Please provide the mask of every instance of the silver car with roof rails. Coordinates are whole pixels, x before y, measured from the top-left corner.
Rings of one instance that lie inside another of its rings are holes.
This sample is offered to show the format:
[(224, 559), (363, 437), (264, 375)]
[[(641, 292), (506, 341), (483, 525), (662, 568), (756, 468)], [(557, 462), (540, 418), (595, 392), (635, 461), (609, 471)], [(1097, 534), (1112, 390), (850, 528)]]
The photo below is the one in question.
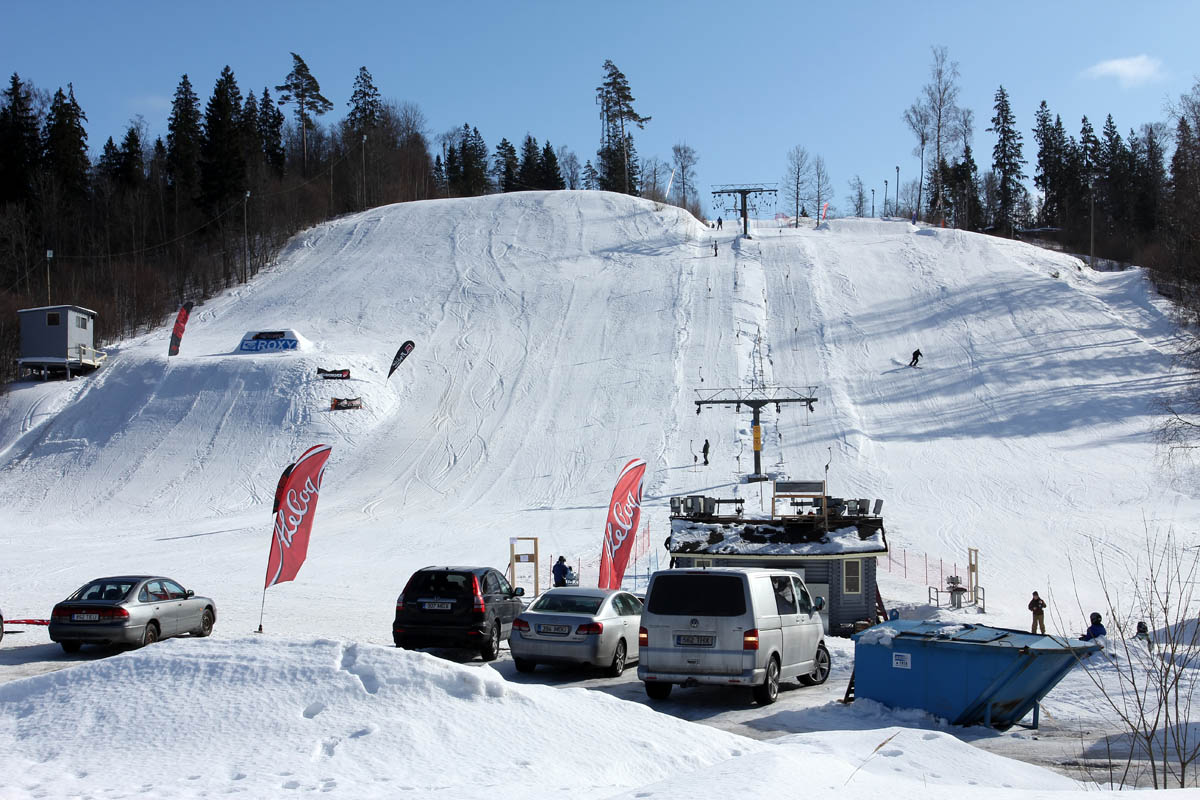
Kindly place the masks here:
[(637, 671), (651, 700), (667, 699), (674, 685), (692, 686), (703, 684), (745, 686), (752, 689), (754, 698), (762, 705), (776, 702), (780, 682), (795, 680), (808, 685), (822, 684), (830, 673), (830, 657), (824, 643), (823, 626), (819, 612), (824, 606), (824, 598), (812, 598), (801, 578), (790, 570), (755, 568), (667, 569), (651, 575), (639, 633), (641, 659)]
[(142, 646), (161, 639), (186, 634), (203, 637), (211, 634), (216, 618), (215, 604), (210, 598), (198, 596), (175, 581), (162, 576), (116, 576), (91, 580), (53, 608), (48, 635), (68, 653), (77, 652), (83, 643)]
[(637, 640), (643, 603), (629, 591), (572, 587), (557, 587), (544, 593), (514, 620), (509, 646), (517, 671), (532, 672), (538, 664), (579, 664), (603, 667), (611, 677), (620, 677), (627, 663), (639, 660)]

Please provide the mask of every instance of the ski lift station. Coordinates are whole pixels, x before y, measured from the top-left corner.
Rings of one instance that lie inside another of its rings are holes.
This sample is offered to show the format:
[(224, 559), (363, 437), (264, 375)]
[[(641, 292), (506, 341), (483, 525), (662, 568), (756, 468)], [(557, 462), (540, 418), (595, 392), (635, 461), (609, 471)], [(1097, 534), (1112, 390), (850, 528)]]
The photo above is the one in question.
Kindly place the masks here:
[(825, 621), (831, 634), (847, 635), (886, 618), (876, 580), (876, 561), (889, 552), (881, 512), (882, 500), (848, 499), (827, 496), (825, 481), (775, 481), (769, 518), (744, 518), (742, 501), (697, 496), (671, 497), (671, 534), (666, 544), (673, 568), (762, 567), (790, 569), (801, 575), (813, 595), (827, 598)]
[(64, 374), (69, 379), (74, 374), (91, 371), (100, 367), (108, 355), (94, 347), (94, 336), (96, 312), (76, 305), (56, 305), (19, 310), (20, 328), (20, 354), (17, 359), (18, 371), (22, 375), (39, 373), (44, 380), (54, 374)]

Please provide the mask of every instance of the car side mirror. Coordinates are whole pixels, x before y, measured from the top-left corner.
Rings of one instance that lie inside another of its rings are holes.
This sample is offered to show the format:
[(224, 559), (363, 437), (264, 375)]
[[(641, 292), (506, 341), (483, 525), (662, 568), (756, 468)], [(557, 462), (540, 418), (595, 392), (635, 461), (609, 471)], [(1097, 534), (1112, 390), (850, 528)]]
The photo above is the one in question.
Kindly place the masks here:
[(185, 593), (185, 598), (189, 598), (193, 597), (195, 593), (194, 590), (186, 590)]
[(523, 587), (516, 587), (513, 591), (513, 596), (520, 597), (524, 596), (525, 592)]
[(819, 611), (825, 608), (826, 602), (824, 597), (816, 597), (813, 607), (815, 611)]

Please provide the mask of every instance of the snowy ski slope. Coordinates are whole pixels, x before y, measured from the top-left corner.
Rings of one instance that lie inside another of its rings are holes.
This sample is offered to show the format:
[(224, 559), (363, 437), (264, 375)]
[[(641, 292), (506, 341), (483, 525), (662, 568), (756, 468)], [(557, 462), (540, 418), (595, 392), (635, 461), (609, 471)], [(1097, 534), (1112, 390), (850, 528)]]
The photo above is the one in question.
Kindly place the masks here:
[[(363, 212), (301, 233), (267, 274), (194, 310), (180, 355), (166, 361), (167, 328), (118, 346), (103, 371), (73, 384), (21, 384), (6, 398), (0, 442), (0, 584), (41, 616), (72, 587), (99, 573), (164, 572), (219, 598), (226, 632), (255, 626), (270, 527), (270, 501), (280, 469), (313, 443), (334, 445), (308, 561), (296, 583), (274, 588), (267, 600), (268, 629), (389, 641), (390, 603), (412, 569), (431, 562), (505, 563), (510, 535), (539, 535), (542, 551), (594, 563), (613, 479), (627, 458), (648, 460), (645, 514), (655, 543), (665, 537), (668, 496), (687, 493), (742, 494), (758, 507), (761, 487), (735, 482), (752, 465), (749, 414), (714, 408), (695, 415), (695, 388), (750, 385), (818, 387), (816, 412), (764, 410), (764, 470), (797, 478), (820, 478), (829, 459), (832, 494), (882, 499), (892, 546), (963, 561), (967, 546), (978, 546), (992, 605), (1021, 619), (1028, 591), (1071, 592), (1068, 552), (1087, 560), (1089, 538), (1116, 553), (1137, 550), (1146, 517), (1155, 528), (1195, 518), (1199, 505), (1157, 468), (1151, 437), (1157, 402), (1179, 387), (1168, 357), (1174, 329), (1137, 271), (1109, 274), (1081, 271), (1076, 260), (1018, 243), (898, 221), (836, 220), (817, 230), (764, 228), (750, 241), (711, 231), (674, 208), (605, 193), (561, 191), (406, 204)], [(235, 354), (246, 330), (293, 328), (308, 341), (297, 353)], [(418, 344), (390, 383), (383, 378), (396, 346), (408, 337)], [(362, 411), (328, 411), (332, 395), (363, 397)], [(316, 367), (352, 369), (352, 381), (320, 381)], [(708, 437), (713, 466), (695, 470), (692, 457)], [(919, 370), (904, 366), (916, 346), (926, 355)]]

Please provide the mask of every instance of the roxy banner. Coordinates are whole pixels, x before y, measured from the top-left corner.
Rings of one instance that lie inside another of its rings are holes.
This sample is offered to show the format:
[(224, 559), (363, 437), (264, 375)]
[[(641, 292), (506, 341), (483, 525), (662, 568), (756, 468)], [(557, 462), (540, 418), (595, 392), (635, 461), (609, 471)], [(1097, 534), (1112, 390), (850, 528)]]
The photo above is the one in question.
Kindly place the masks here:
[(264, 589), (280, 582), (293, 580), (305, 560), (312, 526), (326, 463), (331, 453), (331, 445), (317, 445), (308, 450), (284, 472), (276, 491), (274, 527)]
[(629, 560), (639, 520), (642, 495), (642, 482), (647, 463), (640, 459), (633, 459), (626, 464), (620, 474), (610, 504), (601, 554), (599, 588), (614, 589), (620, 588), (625, 570)]

